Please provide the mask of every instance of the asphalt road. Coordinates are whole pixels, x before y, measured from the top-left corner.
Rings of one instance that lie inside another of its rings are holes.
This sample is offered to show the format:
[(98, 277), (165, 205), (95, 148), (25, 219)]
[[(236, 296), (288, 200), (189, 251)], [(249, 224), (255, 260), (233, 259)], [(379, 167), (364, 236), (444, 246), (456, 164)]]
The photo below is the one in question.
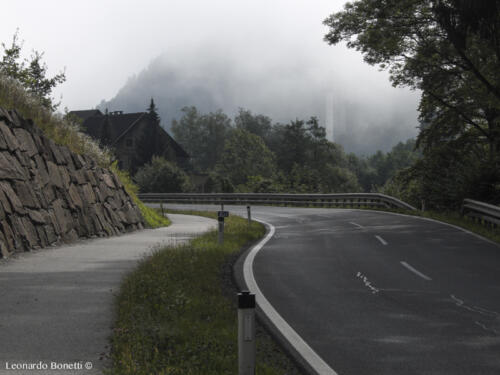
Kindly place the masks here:
[[(144, 230), (115, 237), (82, 241), (69, 245), (35, 251), (0, 261), (0, 373), (5, 375), (44, 374), (102, 374), (104, 368), (109, 365), (109, 341), (113, 320), (113, 300), (123, 277), (135, 267), (138, 261), (159, 246), (181, 243), (202, 232), (216, 228), (215, 220), (195, 216), (169, 215), (173, 224), (169, 227), (152, 230)], [(39, 365), (41, 370), (15, 370), (27, 364)], [(68, 369), (75, 364), (74, 370)]]
[[(338, 375), (402, 375), (411, 374), (500, 375), (500, 247), (451, 226), (417, 218), (380, 212), (353, 210), (265, 207), (252, 207), (253, 216), (274, 225), (276, 233), (255, 256), (253, 271), (257, 283), (266, 298), (289, 324)], [(245, 214), (244, 207), (225, 206), (234, 213)], [(215, 208), (198, 204), (197, 208)]]

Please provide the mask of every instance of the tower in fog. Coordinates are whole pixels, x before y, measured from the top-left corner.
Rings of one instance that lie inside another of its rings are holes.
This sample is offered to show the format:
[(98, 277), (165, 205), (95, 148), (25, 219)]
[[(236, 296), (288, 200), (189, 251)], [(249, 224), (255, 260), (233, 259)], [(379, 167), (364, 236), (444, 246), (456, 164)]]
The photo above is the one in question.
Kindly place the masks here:
[(331, 91), (326, 94), (325, 103), (325, 123), (326, 137), (329, 141), (334, 142), (334, 96), (332, 91)]

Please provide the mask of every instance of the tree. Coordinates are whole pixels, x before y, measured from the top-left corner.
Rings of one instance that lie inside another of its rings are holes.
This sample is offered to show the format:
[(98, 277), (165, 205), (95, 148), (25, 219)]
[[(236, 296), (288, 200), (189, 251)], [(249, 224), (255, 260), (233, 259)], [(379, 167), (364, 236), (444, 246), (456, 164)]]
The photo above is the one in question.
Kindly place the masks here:
[(210, 193), (208, 192), (225, 193), (233, 193), (235, 190), (234, 186), (229, 178), (216, 172), (211, 172), (208, 177), (205, 183), (205, 192)]
[(189, 177), (180, 169), (174, 164), (161, 157), (154, 156), (151, 161), (138, 170), (134, 178), (138, 185), (141, 192), (145, 193), (150, 192), (161, 192), (166, 193), (185, 192), (190, 191), (191, 187)]
[(250, 176), (260, 176), (269, 178), (273, 177), (276, 171), (275, 157), (263, 142), (262, 138), (243, 129), (236, 129), (231, 134), (225, 144), (222, 156), (216, 168), (219, 174), (229, 177), (234, 185), (238, 185), (245, 184)]
[(276, 127), (275, 132), (275, 138), (277, 142), (273, 144), (274, 148), (273, 150), (277, 156), (278, 167), (286, 173), (290, 173), (295, 164), (302, 164), (306, 162), (307, 149), (310, 143), (310, 136), (307, 132), (307, 129), (304, 121), (298, 119), (288, 124), (280, 127)]
[(157, 112), (157, 108), (154, 102), (153, 98), (151, 98), (150, 104), (147, 110), (150, 121), (148, 121), (139, 140), (138, 141), (137, 152), (135, 156), (136, 159), (134, 163), (136, 165), (143, 165), (151, 161), (154, 156), (166, 156), (162, 154), (164, 150), (160, 150), (158, 144), (158, 128), (160, 125), (160, 118)]
[(220, 159), (227, 138), (233, 130), (231, 124), (231, 119), (225, 114), (221, 110), (202, 115), (198, 113), (197, 109), (194, 107), (186, 107), (182, 109), (183, 115), (179, 121), (174, 120), (172, 123), (172, 130), (175, 138), (185, 149), (191, 156), (194, 169), (198, 172), (212, 170)]
[(203, 139), (204, 133), (203, 126), (201, 122), (200, 115), (195, 106), (182, 108), (183, 115), (178, 122), (175, 118), (172, 122), (172, 130), (174, 137), (182, 146), (191, 157), (193, 164), (198, 167), (200, 158), (199, 154), (202, 150), (204, 141)]
[[(331, 28), (324, 38), (330, 45), (346, 40), (348, 47), (357, 49), (363, 53), (365, 61), (389, 69), (391, 80), (395, 86), (406, 86), (423, 90), (420, 106), (420, 118), (423, 125), (416, 144), (423, 148), (424, 156), (438, 154), (433, 151), (441, 148), (443, 144), (463, 146), (460, 156), (465, 159), (476, 158), (480, 165), (491, 170), (497, 180), (500, 162), (500, 48), (497, 42), (500, 38), (500, 1), (440, 0), (406, 0), (398, 1), (376, 0), (361, 0), (346, 4), (344, 10), (328, 17), (324, 23)], [(475, 170), (464, 171), (472, 176)], [(442, 158), (447, 156), (439, 153)]]
[(250, 110), (246, 110), (240, 107), (238, 114), (234, 119), (235, 125), (237, 129), (243, 129), (251, 133), (261, 137), (265, 141), (266, 141), (272, 128), (272, 121), (269, 117), (262, 115), (253, 115)]
[(150, 104), (147, 110), (150, 117), (153, 121), (159, 125), (161, 120), (159, 115), (158, 113), (158, 109), (155, 104), (153, 98), (151, 98)]
[(57, 109), (59, 103), (54, 103), (51, 97), (52, 90), (59, 84), (64, 82), (66, 78), (64, 71), (57, 74), (49, 79), (47, 76), (47, 66), (42, 60), (44, 54), (34, 50), (30, 60), (25, 59), (21, 61), (21, 55), (22, 47), (19, 43), (18, 38), (18, 31), (15, 32), (11, 45), (7, 46), (3, 43), (1, 44), (4, 51), (4, 54), (0, 63), (0, 73), (19, 81), (27, 91), (37, 97), (45, 108), (52, 110)]

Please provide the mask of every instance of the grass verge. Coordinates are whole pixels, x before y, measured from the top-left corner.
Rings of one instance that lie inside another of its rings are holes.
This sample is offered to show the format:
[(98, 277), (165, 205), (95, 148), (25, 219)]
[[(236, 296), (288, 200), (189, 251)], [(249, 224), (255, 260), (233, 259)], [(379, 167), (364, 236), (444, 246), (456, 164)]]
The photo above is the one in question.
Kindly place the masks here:
[(138, 187), (134, 183), (127, 172), (119, 169), (116, 162), (112, 163), (110, 168), (118, 177), (124, 186), (126, 191), (132, 198), (134, 202), (139, 208), (147, 226), (151, 228), (157, 228), (167, 226), (171, 224), (170, 220), (155, 209), (148, 207), (137, 197)]
[[(246, 245), (262, 237), (266, 230), (261, 224), (253, 222), (250, 228), (245, 219), (235, 216), (226, 218), (224, 246), (217, 245), (217, 232), (213, 231), (192, 240), (187, 244), (175, 247), (168, 247), (157, 251), (150, 257), (142, 261), (138, 268), (125, 279), (116, 302), (117, 318), (112, 339), (113, 347), (112, 355), (113, 365), (112, 374), (217, 375), (237, 373), (237, 317), (235, 303), (225, 290), (225, 271), (228, 259), (235, 256)], [(276, 349), (271, 341), (258, 339), (257, 354), (257, 374), (264, 375), (293, 373), (268, 353)], [(203, 215), (215, 218), (215, 214), (203, 213)]]
[(405, 212), (405, 213), (416, 216), (419, 216), (436, 220), (451, 224), (462, 228), (467, 230), (471, 232), (482, 236), (492, 241), (500, 244), (500, 228), (489, 228), (485, 226), (473, 221), (472, 219), (465, 216), (461, 216), (459, 212), (443, 212), (427, 211), (423, 212), (417, 211), (419, 212)]

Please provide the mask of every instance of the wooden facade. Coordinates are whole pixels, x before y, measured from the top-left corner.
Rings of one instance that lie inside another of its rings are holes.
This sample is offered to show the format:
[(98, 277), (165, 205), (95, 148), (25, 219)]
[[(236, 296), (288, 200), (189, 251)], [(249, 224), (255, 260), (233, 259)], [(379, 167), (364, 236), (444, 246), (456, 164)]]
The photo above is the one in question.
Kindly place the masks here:
[(118, 161), (120, 168), (128, 171), (133, 174), (143, 165), (149, 162), (153, 156), (161, 156), (183, 168), (188, 165), (189, 155), (159, 124), (148, 112), (128, 113), (117, 111), (104, 114), (98, 110), (85, 110), (69, 112), (82, 120), (82, 130), (105, 146), (112, 149)]

